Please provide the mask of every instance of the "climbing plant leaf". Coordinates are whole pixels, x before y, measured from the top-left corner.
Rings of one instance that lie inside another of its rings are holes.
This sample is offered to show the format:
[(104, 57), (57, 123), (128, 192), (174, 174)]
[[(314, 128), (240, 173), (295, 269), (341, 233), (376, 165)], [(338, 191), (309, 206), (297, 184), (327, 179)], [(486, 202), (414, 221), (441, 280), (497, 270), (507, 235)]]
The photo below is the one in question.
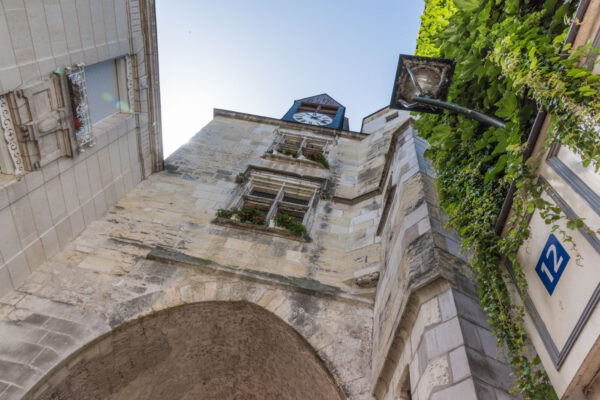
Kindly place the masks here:
[[(504, 129), (492, 128), (450, 113), (422, 115), (415, 123), (420, 135), (429, 141), (430, 149), (426, 152), (437, 171), (436, 183), (441, 205), (448, 214), (448, 225), (459, 232), (478, 281), (481, 305), (488, 314), (490, 326), (498, 339), (507, 349), (507, 360), (515, 371), (516, 389), (525, 399), (557, 399), (547, 375), (534, 366), (540, 362), (529, 353), (524, 325), (524, 309), (511, 301), (505, 278), (504, 261), (511, 261), (518, 286), (526, 293), (526, 283), (516, 256), (517, 251), (529, 236), (528, 217), (536, 209), (554, 231), (561, 229), (557, 221), (564, 217), (559, 207), (543, 198), (544, 186), (537, 183), (535, 158), (526, 162), (524, 156), (527, 138), (538, 110), (545, 109), (553, 117), (543, 149), (558, 141), (581, 157), (583, 165), (599, 170), (600, 166), (600, 77), (591, 74), (590, 65), (581, 62), (599, 50), (587, 45), (573, 49), (565, 40), (577, 6), (576, 0), (425, 0), (426, 5), (417, 42), (416, 55), (454, 59), (456, 66), (448, 97), (449, 101), (504, 119), (507, 123)], [(516, 190), (513, 199), (512, 213), (502, 237), (496, 234), (495, 226), (509, 188), (514, 181)], [(569, 221), (566, 228), (581, 228), (583, 221)], [(568, 232), (561, 231), (566, 241), (573, 241)]]
[(479, 1), (477, 0), (454, 0), (454, 3), (457, 9), (468, 12), (475, 10), (479, 7)]

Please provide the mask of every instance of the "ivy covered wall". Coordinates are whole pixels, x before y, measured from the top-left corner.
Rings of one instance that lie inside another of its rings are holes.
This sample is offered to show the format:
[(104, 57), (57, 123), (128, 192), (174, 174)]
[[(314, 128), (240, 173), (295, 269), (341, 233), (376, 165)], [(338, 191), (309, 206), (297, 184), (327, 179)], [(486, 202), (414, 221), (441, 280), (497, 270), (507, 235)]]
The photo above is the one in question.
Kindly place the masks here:
[[(449, 225), (458, 231), (463, 240), (463, 246), (472, 256), (471, 264), (476, 273), (482, 306), (488, 315), (490, 324), (497, 338), (508, 348), (508, 360), (517, 373), (517, 390), (526, 398), (550, 399), (556, 396), (545, 373), (536, 368), (540, 358), (533, 358), (527, 350), (527, 336), (523, 326), (524, 310), (511, 302), (501, 263), (505, 259), (512, 261), (521, 290), (527, 287), (516, 259), (516, 252), (528, 235), (527, 216), (537, 208), (554, 230), (561, 230), (554, 223), (560, 216), (560, 209), (541, 198), (543, 187), (536, 183), (536, 155), (526, 161), (524, 156), (528, 136), (538, 111), (545, 110), (551, 115), (552, 124), (545, 143), (545, 148), (558, 141), (580, 155), (584, 164), (597, 170), (600, 166), (600, 141), (598, 133), (600, 122), (600, 78), (580, 63), (592, 50), (589, 45), (573, 50), (565, 41), (579, 2), (553, 0), (427, 0), (418, 39), (416, 55), (454, 59), (456, 66), (448, 101), (499, 117), (507, 122), (505, 128), (492, 128), (457, 114), (421, 115), (416, 124), (421, 136), (428, 140), (431, 146), (427, 153), (437, 171), (437, 187), (442, 205), (449, 216)], [(511, 216), (507, 222), (507, 233), (501, 238), (496, 232), (495, 225), (512, 182), (516, 188)], [(574, 219), (568, 223), (569, 228), (582, 227), (583, 221)], [(569, 231), (561, 232), (565, 241), (570, 240)]]

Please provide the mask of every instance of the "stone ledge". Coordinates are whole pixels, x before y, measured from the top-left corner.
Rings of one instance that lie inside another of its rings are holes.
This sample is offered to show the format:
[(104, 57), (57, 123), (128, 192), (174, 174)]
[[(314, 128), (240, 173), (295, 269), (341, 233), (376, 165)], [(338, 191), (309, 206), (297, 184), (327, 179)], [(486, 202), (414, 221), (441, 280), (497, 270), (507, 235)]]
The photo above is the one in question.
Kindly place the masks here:
[(204, 273), (212, 275), (223, 275), (234, 276), (241, 279), (274, 286), (278, 286), (287, 290), (291, 289), (300, 292), (316, 295), (336, 298), (338, 300), (360, 304), (367, 307), (371, 307), (373, 302), (367, 299), (355, 296), (361, 294), (362, 290), (356, 293), (345, 291), (342, 288), (325, 284), (309, 277), (300, 277), (286, 276), (273, 273), (240, 268), (233, 266), (220, 264), (212, 260), (196, 257), (171, 249), (156, 247), (146, 256), (147, 259), (168, 264), (174, 264), (187, 265), (199, 269)]
[(217, 217), (211, 221), (211, 224), (234, 227), (238, 229), (247, 230), (264, 234), (272, 236), (275, 236), (297, 241), (310, 243), (313, 240), (309, 237), (304, 237), (306, 238), (299, 237), (288, 231), (284, 229), (278, 228), (272, 228), (267, 226), (251, 224), (229, 219)]
[(261, 157), (270, 160), (287, 162), (291, 164), (300, 164), (304, 166), (313, 167), (315, 168), (327, 170), (323, 165), (317, 162), (308, 159), (304, 159), (296, 158), (282, 154), (266, 153)]
[(213, 117), (221, 117), (237, 119), (253, 122), (269, 124), (273, 124), (280, 127), (284, 127), (291, 130), (302, 131), (309, 131), (314, 133), (333, 137), (337, 136), (349, 139), (360, 140), (367, 138), (369, 134), (359, 132), (338, 130), (331, 128), (321, 127), (293, 122), (262, 116), (215, 108), (213, 111)]

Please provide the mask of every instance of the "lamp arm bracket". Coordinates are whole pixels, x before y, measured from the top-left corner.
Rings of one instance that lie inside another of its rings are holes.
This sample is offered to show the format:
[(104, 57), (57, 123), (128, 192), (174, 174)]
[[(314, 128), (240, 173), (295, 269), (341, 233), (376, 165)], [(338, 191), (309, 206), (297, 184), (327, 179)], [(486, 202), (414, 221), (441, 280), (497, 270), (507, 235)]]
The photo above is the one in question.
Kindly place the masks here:
[[(415, 96), (412, 100), (417, 103), (426, 104), (435, 107), (444, 109), (464, 115), (467, 117), (492, 126), (498, 128), (504, 128), (507, 124), (503, 121), (474, 110), (451, 103), (429, 98), (430, 97)], [(411, 103), (409, 108), (414, 107), (415, 103)]]
[(411, 109), (419, 105), (419, 103), (417, 102), (409, 103), (405, 103), (400, 101), (399, 103), (403, 106), (401, 107), (403, 107), (407, 109)]

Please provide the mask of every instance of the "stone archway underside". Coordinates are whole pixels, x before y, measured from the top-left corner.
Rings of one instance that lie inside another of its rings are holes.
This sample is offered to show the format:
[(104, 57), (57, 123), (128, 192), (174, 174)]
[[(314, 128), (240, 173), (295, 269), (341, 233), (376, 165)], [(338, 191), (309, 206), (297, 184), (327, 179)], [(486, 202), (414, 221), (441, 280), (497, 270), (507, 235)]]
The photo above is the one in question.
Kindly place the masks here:
[(255, 305), (245, 302), (206, 302), (181, 306), (136, 321), (116, 330), (87, 347), (64, 365), (55, 369), (36, 392), (36, 399), (105, 399), (109, 400), (156, 399), (342, 399), (339, 390), (329, 373), (310, 345), (285, 323), (274, 315)]

